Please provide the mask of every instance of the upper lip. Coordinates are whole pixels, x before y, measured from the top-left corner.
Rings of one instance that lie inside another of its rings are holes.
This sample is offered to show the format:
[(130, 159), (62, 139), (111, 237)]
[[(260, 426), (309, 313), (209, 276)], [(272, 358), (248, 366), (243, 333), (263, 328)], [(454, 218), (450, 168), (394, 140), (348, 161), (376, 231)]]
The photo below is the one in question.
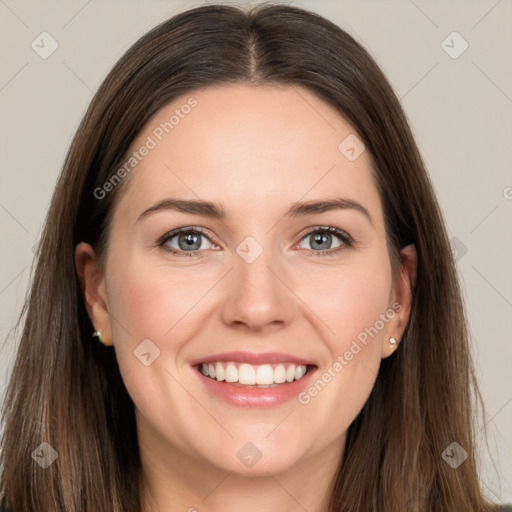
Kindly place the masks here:
[(193, 366), (203, 363), (222, 362), (234, 362), (245, 363), (255, 365), (271, 364), (286, 363), (284, 362), (293, 363), (298, 365), (315, 366), (314, 362), (290, 354), (275, 352), (256, 353), (241, 351), (234, 351), (232, 352), (228, 352), (215, 354), (198, 359), (191, 362)]

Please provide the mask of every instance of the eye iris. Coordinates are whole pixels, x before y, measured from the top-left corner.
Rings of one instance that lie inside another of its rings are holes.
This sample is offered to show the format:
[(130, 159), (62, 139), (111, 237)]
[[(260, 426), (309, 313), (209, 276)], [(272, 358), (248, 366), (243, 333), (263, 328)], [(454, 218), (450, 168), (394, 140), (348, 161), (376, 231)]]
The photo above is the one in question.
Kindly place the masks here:
[[(185, 233), (187, 234), (183, 234), (179, 235), (178, 239), (178, 243), (180, 247), (180, 248), (186, 250), (192, 248), (199, 249), (200, 245), (199, 235), (191, 233)], [(185, 246), (182, 246), (181, 242), (185, 242)]]
[[(315, 235), (311, 235), (314, 241), (311, 246), (314, 247), (317, 243), (321, 244), (322, 242), (325, 243), (326, 239), (329, 240), (327, 237), (333, 236), (327, 233), (316, 233)], [(316, 247), (322, 250), (328, 249), (330, 247)]]

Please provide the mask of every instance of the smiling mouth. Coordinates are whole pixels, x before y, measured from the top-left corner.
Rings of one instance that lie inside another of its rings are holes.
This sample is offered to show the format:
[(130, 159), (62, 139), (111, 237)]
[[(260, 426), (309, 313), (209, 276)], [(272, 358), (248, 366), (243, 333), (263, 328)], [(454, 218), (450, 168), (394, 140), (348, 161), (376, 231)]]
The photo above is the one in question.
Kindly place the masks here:
[(201, 363), (195, 367), (202, 375), (218, 382), (223, 382), (236, 387), (249, 388), (269, 388), (281, 386), (301, 379), (315, 366), (309, 365), (302, 365), (289, 362), (287, 363), (254, 365), (245, 363), (231, 362), (213, 362), (211, 363)]

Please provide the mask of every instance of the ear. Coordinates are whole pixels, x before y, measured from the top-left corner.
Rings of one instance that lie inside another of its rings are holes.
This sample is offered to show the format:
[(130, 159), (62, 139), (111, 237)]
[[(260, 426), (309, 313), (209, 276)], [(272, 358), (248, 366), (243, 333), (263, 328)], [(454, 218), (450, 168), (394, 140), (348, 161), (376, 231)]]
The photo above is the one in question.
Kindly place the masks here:
[(112, 331), (104, 275), (100, 264), (93, 249), (89, 244), (83, 242), (78, 244), (75, 250), (75, 263), (82, 291), (84, 295), (85, 305), (90, 318), (93, 325), (96, 330), (101, 330), (105, 345), (112, 345)]
[[(394, 311), (394, 315), (386, 325), (382, 349), (382, 358), (388, 357), (396, 348), (400, 342), (408, 322), (410, 316), (412, 300), (412, 291), (416, 285), (417, 263), (417, 255), (415, 246), (412, 244), (401, 249), (400, 253), (401, 263), (397, 278), (394, 284), (391, 296), (390, 311)], [(396, 340), (396, 345), (389, 342), (390, 336)]]

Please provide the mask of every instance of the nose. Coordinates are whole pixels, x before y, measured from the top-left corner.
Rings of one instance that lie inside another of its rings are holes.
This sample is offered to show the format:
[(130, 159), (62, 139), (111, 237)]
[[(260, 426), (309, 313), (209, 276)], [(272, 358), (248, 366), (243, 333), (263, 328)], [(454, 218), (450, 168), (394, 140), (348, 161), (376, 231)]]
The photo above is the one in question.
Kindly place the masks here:
[(282, 265), (272, 257), (271, 249), (265, 249), (254, 261), (245, 257), (243, 251), (234, 255), (234, 267), (226, 277), (225, 297), (222, 304), (221, 315), (223, 322), (229, 326), (248, 331), (272, 331), (282, 328), (290, 322), (296, 305), (293, 293), (289, 287)]

